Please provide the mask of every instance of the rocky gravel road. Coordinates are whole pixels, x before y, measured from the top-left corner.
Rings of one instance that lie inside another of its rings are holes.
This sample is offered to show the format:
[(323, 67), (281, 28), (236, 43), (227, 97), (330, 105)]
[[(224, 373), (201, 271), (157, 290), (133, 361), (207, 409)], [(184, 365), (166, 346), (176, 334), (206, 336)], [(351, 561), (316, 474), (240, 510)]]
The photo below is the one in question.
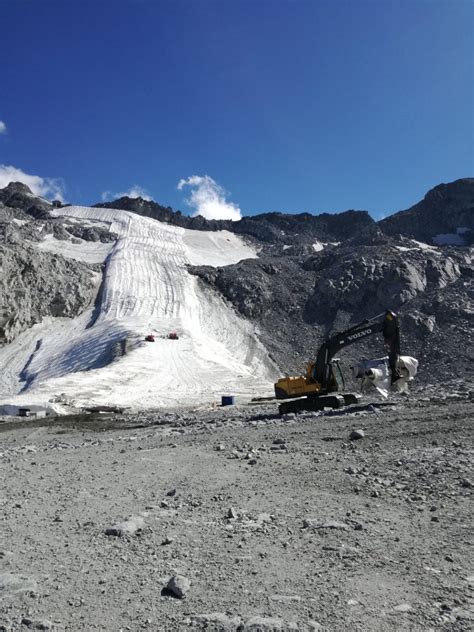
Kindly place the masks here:
[(109, 418), (0, 424), (0, 460), (2, 473), (0, 567), (0, 630), (132, 630), (178, 631), (183, 630), (325, 630), (329, 631), (468, 630), (474, 627), (472, 544), (472, 392), (462, 389), (449, 400), (421, 392), (385, 405), (369, 401), (343, 411), (277, 416), (275, 403), (188, 412), (154, 413)]

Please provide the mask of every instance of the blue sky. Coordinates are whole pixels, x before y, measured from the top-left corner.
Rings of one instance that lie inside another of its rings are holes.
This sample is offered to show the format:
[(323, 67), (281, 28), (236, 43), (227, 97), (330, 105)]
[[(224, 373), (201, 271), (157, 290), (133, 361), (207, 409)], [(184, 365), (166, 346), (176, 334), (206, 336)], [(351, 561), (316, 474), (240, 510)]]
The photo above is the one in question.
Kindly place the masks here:
[[(277, 210), (287, 212), (335, 212), (350, 208), (367, 209), (376, 218), (413, 205), (435, 184), (473, 175), (474, 113), (473, 33), (474, 3), (469, 0), (253, 0), (123, 0), (69, 1), (0, 0), (1, 23), (0, 160), (4, 182), (13, 173), (39, 176), (35, 185), (53, 197), (56, 185), (63, 188), (65, 200), (86, 205), (139, 187), (158, 202), (192, 212), (184, 200), (192, 196), (195, 207), (207, 199), (248, 214)], [(187, 178), (208, 175), (210, 179), (192, 183)]]

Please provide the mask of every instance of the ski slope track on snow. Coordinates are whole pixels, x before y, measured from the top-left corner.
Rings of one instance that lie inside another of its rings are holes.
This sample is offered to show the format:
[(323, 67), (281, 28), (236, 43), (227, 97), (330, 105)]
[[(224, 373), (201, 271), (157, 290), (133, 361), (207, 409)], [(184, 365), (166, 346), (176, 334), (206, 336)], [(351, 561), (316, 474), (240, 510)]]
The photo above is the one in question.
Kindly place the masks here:
[[(220, 400), (222, 394), (233, 394), (244, 398), (270, 394), (277, 371), (260, 342), (252, 325), (237, 314), (226, 302), (187, 271), (187, 264), (223, 266), (256, 256), (255, 251), (234, 234), (226, 231), (212, 232), (193, 231), (169, 225), (125, 211), (82, 207), (67, 207), (56, 211), (56, 215), (88, 221), (106, 222), (119, 239), (109, 249), (104, 249), (105, 271), (96, 305), (75, 319), (50, 318), (33, 327), (0, 351), (0, 413), (13, 414), (21, 406), (65, 412), (86, 406), (109, 405), (148, 409), (197, 406)], [(50, 242), (40, 247), (67, 255), (67, 242), (57, 243)], [(84, 243), (83, 260), (90, 260), (89, 244)], [(155, 334), (155, 342), (144, 342), (148, 333)], [(81, 256), (76, 246), (69, 256), (76, 258)], [(180, 338), (173, 341), (167, 337), (173, 330)]]

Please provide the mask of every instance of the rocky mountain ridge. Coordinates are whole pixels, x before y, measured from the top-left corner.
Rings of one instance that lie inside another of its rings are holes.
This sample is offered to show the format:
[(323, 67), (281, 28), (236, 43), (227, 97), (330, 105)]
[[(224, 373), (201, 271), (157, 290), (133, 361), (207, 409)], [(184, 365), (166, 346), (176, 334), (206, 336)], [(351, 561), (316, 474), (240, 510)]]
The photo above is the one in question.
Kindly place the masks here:
[[(472, 177), (436, 187), (416, 206), (376, 223), (366, 211), (349, 211), (334, 215), (291, 215), (272, 213), (243, 218), (240, 222), (208, 221), (201, 217), (191, 218), (154, 202), (125, 198), (97, 206), (120, 208), (175, 225), (201, 230), (230, 230), (254, 242), (260, 250), (260, 257), (219, 268), (196, 266), (188, 268), (210, 292), (218, 293), (238, 312), (257, 326), (260, 338), (282, 371), (301, 372), (327, 336), (389, 308), (399, 312), (402, 320), (402, 352), (421, 358), (420, 378), (443, 380), (454, 373), (465, 376), (472, 368), (472, 326), (474, 318), (472, 279), (472, 251), (469, 247), (474, 205), (474, 181)], [(2, 286), (0, 294), (0, 311), (4, 314), (2, 340), (7, 342), (46, 315), (75, 316), (93, 303), (99, 285), (91, 280), (100, 268), (36, 250), (32, 245), (49, 235), (73, 243), (87, 239), (104, 241), (116, 239), (108, 230), (74, 223), (53, 216), (48, 202), (33, 195), (25, 185), (14, 183), (0, 191), (0, 224), (4, 237), (0, 249), (2, 265)], [(362, 355), (373, 357), (384, 353), (379, 340), (370, 340), (367, 344), (353, 347), (340, 355), (349, 363)], [(463, 228), (462, 243), (438, 247), (413, 240), (433, 241), (435, 235), (451, 232)], [(19, 299), (11, 287), (19, 287), (24, 292)], [(50, 282), (48, 293), (39, 290), (45, 286), (43, 278)], [(32, 274), (21, 276), (26, 267)]]
[(207, 220), (201, 216), (191, 217), (152, 201), (135, 198), (123, 197), (113, 201), (94, 205), (98, 207), (123, 209), (161, 221), (186, 228), (201, 230), (229, 230), (238, 234), (250, 236), (265, 244), (308, 245), (316, 240), (325, 241), (340, 241), (356, 237), (361, 233), (374, 233), (378, 230), (388, 236), (413, 238), (431, 244), (439, 245), (434, 241), (438, 235), (458, 235), (452, 245), (471, 245), (474, 241), (474, 178), (463, 178), (447, 184), (441, 184), (428, 191), (423, 200), (406, 210), (399, 211), (378, 222), (374, 221), (367, 211), (349, 210), (334, 214), (323, 213), (315, 215), (309, 213), (289, 214), (274, 212), (245, 217), (235, 222), (228, 220)]
[(437, 244), (441, 241), (438, 236), (445, 236), (445, 243), (451, 243), (455, 245), (474, 245), (474, 178), (463, 178), (448, 184), (440, 184), (429, 191), (423, 200), (406, 210), (394, 214), (378, 222), (381, 229), (388, 235), (395, 235), (399, 234), (425, 242)]

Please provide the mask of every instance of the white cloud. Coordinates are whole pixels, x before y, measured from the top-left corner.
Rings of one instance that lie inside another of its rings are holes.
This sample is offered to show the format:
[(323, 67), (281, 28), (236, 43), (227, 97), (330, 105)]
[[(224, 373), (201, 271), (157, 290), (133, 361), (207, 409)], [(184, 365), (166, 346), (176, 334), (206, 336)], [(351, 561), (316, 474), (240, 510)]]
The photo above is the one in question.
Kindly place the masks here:
[(230, 202), (226, 201), (227, 192), (215, 181), (209, 176), (200, 176), (194, 175), (186, 179), (181, 179), (177, 186), (180, 191), (186, 186), (192, 187), (192, 191), (190, 197), (185, 201), (189, 206), (195, 209), (193, 216), (200, 215), (207, 219), (215, 219), (219, 220), (228, 219), (233, 221), (237, 221), (241, 219), (241, 212), (238, 206)]
[(28, 186), (35, 195), (44, 197), (50, 199), (56, 199), (64, 201), (64, 184), (61, 179), (55, 178), (44, 178), (40, 176), (28, 174), (13, 166), (4, 165), (0, 165), (0, 188), (5, 188), (10, 182), (20, 182)]
[(2, 134), (6, 133), (7, 129), (6, 125), (1, 119), (0, 122), (0, 134)]
[(102, 192), (101, 197), (103, 202), (109, 201), (123, 197), (136, 198), (140, 197), (146, 201), (150, 201), (153, 199), (148, 192), (143, 188), (137, 185), (133, 185), (128, 191), (115, 193), (109, 190)]

